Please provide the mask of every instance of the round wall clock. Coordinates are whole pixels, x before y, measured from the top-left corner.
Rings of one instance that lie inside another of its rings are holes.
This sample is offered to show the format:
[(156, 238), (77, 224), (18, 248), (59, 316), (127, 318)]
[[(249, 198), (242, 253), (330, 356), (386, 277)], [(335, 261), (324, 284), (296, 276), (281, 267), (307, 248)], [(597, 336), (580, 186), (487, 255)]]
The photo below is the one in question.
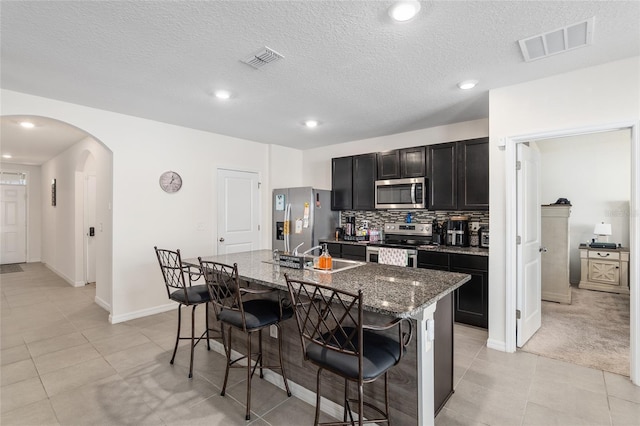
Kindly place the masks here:
[(164, 191), (168, 193), (172, 193), (176, 192), (181, 188), (182, 184), (182, 180), (181, 176), (177, 173), (172, 171), (167, 171), (162, 173), (159, 180), (159, 184)]

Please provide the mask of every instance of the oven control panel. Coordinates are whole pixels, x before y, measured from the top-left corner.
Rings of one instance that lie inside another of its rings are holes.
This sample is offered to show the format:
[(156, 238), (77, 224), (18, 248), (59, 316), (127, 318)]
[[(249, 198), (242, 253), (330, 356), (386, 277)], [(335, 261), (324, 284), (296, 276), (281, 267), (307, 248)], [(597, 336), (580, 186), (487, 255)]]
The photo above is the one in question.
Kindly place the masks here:
[(432, 224), (404, 223), (387, 223), (384, 227), (385, 234), (397, 234), (401, 235), (422, 236), (432, 236)]

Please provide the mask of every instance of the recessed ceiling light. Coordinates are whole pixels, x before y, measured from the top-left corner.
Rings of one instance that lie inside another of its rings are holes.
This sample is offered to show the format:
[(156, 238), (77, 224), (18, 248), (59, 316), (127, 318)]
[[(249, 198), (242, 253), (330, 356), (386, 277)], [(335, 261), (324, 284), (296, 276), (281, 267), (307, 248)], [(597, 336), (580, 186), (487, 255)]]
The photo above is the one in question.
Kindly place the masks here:
[(216, 98), (220, 99), (225, 100), (229, 99), (231, 97), (231, 93), (229, 91), (223, 90), (219, 90), (215, 92), (215, 94)]
[(319, 122), (316, 120), (306, 120), (304, 123), (305, 126), (309, 128), (314, 128), (318, 126)]
[(476, 80), (467, 80), (459, 83), (458, 82), (458, 87), (463, 90), (468, 90), (473, 88), (477, 85), (478, 81)]
[(13, 157), (12, 156), (11, 154), (3, 154), (2, 157), (3, 158), (9, 159)]
[(32, 123), (27, 121), (24, 121), (20, 122), (20, 125), (25, 128), (33, 128), (36, 126)]
[(412, 19), (419, 11), (421, 7), (420, 3), (417, 1), (400, 1), (392, 5), (388, 10), (389, 16), (393, 19), (399, 22), (404, 22)]

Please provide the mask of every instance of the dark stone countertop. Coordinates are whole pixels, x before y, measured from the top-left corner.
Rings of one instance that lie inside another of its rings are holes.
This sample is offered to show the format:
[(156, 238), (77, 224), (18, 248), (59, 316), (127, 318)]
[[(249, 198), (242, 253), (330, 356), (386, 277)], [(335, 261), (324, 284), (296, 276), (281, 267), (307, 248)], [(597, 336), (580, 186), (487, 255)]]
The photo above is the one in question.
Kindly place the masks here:
[[(363, 309), (394, 317), (405, 318), (416, 314), (470, 280), (471, 276), (466, 274), (426, 269), (421, 269), (365, 263), (361, 266), (332, 273), (306, 269), (300, 270), (282, 267), (272, 264), (272, 250), (260, 250), (255, 251), (203, 257), (203, 260), (211, 260), (231, 265), (237, 263), (240, 278), (247, 281), (287, 291), (285, 272), (292, 278), (315, 282), (349, 292), (363, 291)], [(189, 264), (198, 264), (197, 259), (187, 259), (182, 262)]]

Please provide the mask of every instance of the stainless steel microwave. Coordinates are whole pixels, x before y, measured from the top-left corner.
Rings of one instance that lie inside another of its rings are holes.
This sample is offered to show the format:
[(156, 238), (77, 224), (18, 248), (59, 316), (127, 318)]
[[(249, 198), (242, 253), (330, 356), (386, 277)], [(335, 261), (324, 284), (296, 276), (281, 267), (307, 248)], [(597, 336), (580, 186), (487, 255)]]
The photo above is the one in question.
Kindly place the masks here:
[(377, 180), (375, 183), (375, 209), (424, 209), (428, 208), (428, 194), (427, 179), (423, 177), (419, 178), (394, 179), (386, 180)]

